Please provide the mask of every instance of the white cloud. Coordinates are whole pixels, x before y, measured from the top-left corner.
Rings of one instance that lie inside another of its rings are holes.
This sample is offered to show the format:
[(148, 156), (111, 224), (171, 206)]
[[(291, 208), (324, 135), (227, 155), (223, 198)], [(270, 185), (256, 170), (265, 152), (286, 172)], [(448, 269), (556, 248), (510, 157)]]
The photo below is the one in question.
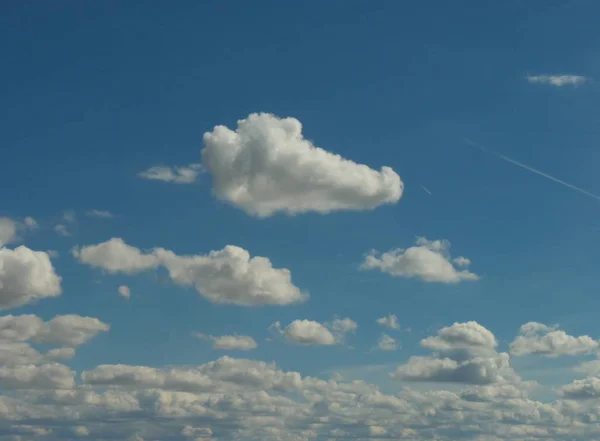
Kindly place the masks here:
[(35, 340), (45, 344), (68, 346), (78, 346), (83, 344), (100, 333), (108, 331), (111, 327), (96, 318), (72, 315), (65, 315), (57, 316), (45, 323), (41, 329), (35, 337)]
[(397, 316), (394, 314), (390, 314), (390, 315), (383, 317), (377, 319), (376, 322), (378, 325), (385, 327), (389, 329), (393, 329), (395, 330), (400, 329), (400, 325), (398, 322)]
[(110, 240), (96, 245), (92, 245), (73, 249), (72, 253), (80, 262), (96, 268), (100, 268), (110, 273), (116, 273), (121, 272), (129, 274), (133, 274), (157, 267), (159, 264), (158, 258), (153, 254), (144, 253), (139, 249), (126, 244), (121, 238), (111, 238)]
[(225, 350), (251, 350), (257, 348), (258, 346), (256, 342), (252, 337), (243, 335), (229, 335), (217, 336), (205, 335), (201, 333), (195, 333), (194, 336), (200, 339), (213, 341), (213, 348)]
[(283, 329), (281, 329), (280, 323), (276, 322), (271, 325), (270, 329), (280, 333), (290, 343), (301, 345), (332, 345), (336, 344), (336, 338), (329, 329), (320, 323), (310, 320), (295, 320)]
[(421, 346), (434, 351), (434, 356), (411, 356), (407, 363), (398, 367), (391, 377), (408, 381), (451, 382), (481, 385), (510, 382), (516, 383), (521, 381), (510, 365), (510, 356), (506, 353), (496, 353), (497, 341), (493, 334), (475, 321), (462, 323), (455, 323), (451, 326), (443, 328), (434, 336), (421, 340)]
[(397, 203), (402, 195), (403, 184), (399, 176), (389, 167), (383, 167), (378, 171), (346, 159), (315, 146), (303, 136), (301, 123), (295, 118), (279, 118), (271, 114), (255, 113), (240, 121), (235, 132), (224, 126), (216, 126), (213, 131), (204, 134), (205, 147), (202, 153), (203, 164), (212, 175), (215, 196), (243, 210), (249, 215), (264, 218), (280, 212), (291, 215), (309, 212), (327, 213), (340, 210), (369, 210), (381, 205)]
[(218, 251), (212, 251), (205, 255), (180, 256), (168, 250), (156, 248), (148, 252), (143, 252), (137, 248), (128, 245), (121, 239), (114, 238), (104, 243), (74, 249), (73, 254), (81, 262), (113, 273), (122, 272), (132, 274), (161, 266), (166, 268), (172, 281), (183, 286), (194, 286), (201, 296), (215, 303), (228, 304), (243, 306), (266, 305), (285, 305), (303, 302), (309, 297), (292, 284), (290, 270), (273, 268), (272, 264), (268, 258), (259, 256), (251, 257), (248, 251), (236, 246), (229, 245)]
[(54, 230), (56, 233), (64, 237), (72, 236), (68, 229), (66, 225), (62, 224), (57, 224), (56, 226), (55, 224)]
[(378, 340), (376, 348), (383, 351), (394, 351), (398, 349), (398, 345), (395, 339), (388, 335), (384, 333), (383, 333)]
[(39, 226), (38, 222), (33, 218), (33, 217), (29, 216), (24, 219), (24, 225), (29, 229), (37, 229)]
[(282, 330), (280, 322), (273, 323), (268, 329), (283, 336), (287, 342), (300, 345), (328, 345), (343, 344), (347, 333), (355, 333), (358, 326), (354, 321), (349, 318), (340, 319), (336, 317), (333, 321), (329, 322), (324, 325), (316, 321), (310, 320), (295, 320)]
[[(22, 342), (30, 340), (44, 344), (66, 346), (78, 346), (84, 344), (98, 334), (109, 330), (110, 326), (95, 318), (72, 315), (59, 315), (46, 322), (34, 315), (22, 315), (18, 316), (8, 315), (0, 317), (0, 341), (11, 342)], [(64, 355), (66, 349), (60, 349)]]
[(72, 428), (72, 430), (73, 434), (80, 437), (88, 436), (90, 433), (87, 427), (83, 426), (76, 426)]
[(75, 212), (72, 210), (65, 210), (62, 215), (63, 220), (68, 223), (75, 223), (77, 220)]
[(131, 294), (130, 288), (129, 287), (125, 285), (122, 285), (118, 287), (118, 291), (119, 295), (125, 298), (130, 298)]
[(17, 232), (17, 226), (16, 222), (9, 218), (5, 217), (0, 217), (0, 247), (8, 244), (13, 242), (18, 239)]
[(578, 86), (583, 84), (589, 80), (586, 77), (578, 75), (527, 75), (526, 78), (528, 82), (536, 84), (544, 84), (559, 87), (570, 85), (571, 86)]
[(599, 342), (586, 335), (577, 337), (570, 336), (563, 331), (537, 322), (529, 322), (521, 327), (519, 336), (511, 343), (510, 348), (512, 354), (518, 356), (534, 354), (542, 355), (548, 357), (555, 357), (569, 355), (577, 355), (590, 353), (599, 348)]
[(115, 215), (109, 211), (107, 210), (103, 210), (93, 209), (86, 212), (86, 215), (90, 217), (105, 219), (111, 219), (115, 217)]
[(43, 298), (55, 297), (61, 294), (61, 278), (56, 275), (54, 268), (47, 253), (40, 251), (34, 251), (24, 246), (19, 246), (13, 250), (6, 248), (0, 248), (0, 309), (6, 309), (34, 303)]
[(8, 389), (71, 389), (75, 386), (74, 377), (75, 373), (66, 366), (54, 363), (37, 366), (33, 365), (5, 366), (0, 366), (0, 387)]
[(186, 166), (154, 166), (142, 172), (138, 173), (139, 177), (150, 180), (157, 180), (165, 182), (180, 184), (191, 184), (195, 182), (199, 174), (202, 170), (202, 166), (199, 164), (190, 164)]
[[(426, 282), (448, 283), (449, 284), (461, 282), (478, 280), (479, 276), (467, 270), (458, 270), (453, 264), (449, 254), (450, 244), (447, 240), (430, 241), (421, 236), (417, 241), (416, 245), (407, 249), (394, 249), (381, 254), (375, 251), (367, 255), (360, 268), (364, 270), (377, 269), (392, 276), (408, 278), (418, 278)], [(462, 257), (455, 259), (459, 261), (461, 266), (465, 266), (469, 260)]]
[(569, 384), (559, 389), (559, 392), (566, 398), (575, 400), (594, 399), (600, 398), (600, 378), (594, 377), (589, 377), (582, 380), (576, 380)]

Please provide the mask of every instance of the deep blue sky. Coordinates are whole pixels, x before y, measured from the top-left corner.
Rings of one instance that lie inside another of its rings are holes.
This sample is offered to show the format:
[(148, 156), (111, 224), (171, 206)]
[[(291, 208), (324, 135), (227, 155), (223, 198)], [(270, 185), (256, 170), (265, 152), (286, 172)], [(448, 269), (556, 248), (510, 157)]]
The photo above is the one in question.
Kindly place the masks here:
[[(98, 317), (112, 325), (112, 330), (81, 349), (71, 365), (78, 370), (105, 363), (152, 365), (203, 363), (221, 354), (189, 336), (193, 330), (217, 335), (234, 332), (255, 336), (261, 347), (248, 357), (277, 361), (283, 368), (315, 375), (333, 368), (365, 364), (364, 351), (374, 344), (381, 331), (374, 319), (395, 312), (402, 326), (413, 330), (398, 337), (406, 351), (370, 354), (372, 363), (401, 362), (418, 351), (418, 340), (456, 321), (475, 320), (493, 331), (504, 346), (524, 322), (560, 323), (571, 334), (597, 337), (598, 279), (599, 202), (471, 147), (461, 140), (463, 136), (591, 192), (600, 193), (598, 86), (593, 78), (600, 78), (598, 17), (600, 4), (592, 0), (420, 1), (182, 1), (5, 2), (0, 15), (1, 86), (0, 141), (2, 148), (0, 214), (15, 218), (33, 216), (45, 227), (25, 240), (34, 249), (57, 249), (61, 254), (54, 264), (63, 278), (63, 296), (17, 310), (48, 318), (65, 312)], [(300, 119), (306, 137), (320, 147), (376, 169), (390, 165), (402, 178), (407, 189), (399, 204), (370, 211), (271, 217), (260, 221), (212, 197), (210, 176), (204, 173), (195, 185), (174, 185), (140, 179), (136, 173), (156, 164), (181, 165), (200, 161), (203, 133), (220, 124), (231, 127), (254, 111)], [(114, 236), (142, 249), (159, 246), (184, 254), (200, 254), (234, 243), (291, 270), (295, 284), (311, 292), (310, 302), (299, 306), (246, 308), (210, 304), (192, 291), (156, 282), (154, 275), (108, 276), (77, 264), (68, 253), (72, 246), (101, 243)], [(481, 281), (448, 286), (357, 271), (364, 252), (413, 246), (415, 236), (450, 240), (453, 254), (468, 256)], [(357, 320), (360, 330), (350, 343), (360, 350), (304, 348), (264, 342), (267, 326), (277, 320), (285, 324), (297, 319), (328, 321), (336, 314)], [(576, 74), (591, 79), (581, 87), (555, 87), (527, 82), (526, 75)], [(51, 229), (66, 209), (75, 211), (79, 217), (71, 237), (57, 236)], [(111, 220), (89, 219), (82, 215), (89, 209), (109, 210), (120, 217)], [(127, 283), (135, 295), (127, 302), (117, 296), (116, 287)]]

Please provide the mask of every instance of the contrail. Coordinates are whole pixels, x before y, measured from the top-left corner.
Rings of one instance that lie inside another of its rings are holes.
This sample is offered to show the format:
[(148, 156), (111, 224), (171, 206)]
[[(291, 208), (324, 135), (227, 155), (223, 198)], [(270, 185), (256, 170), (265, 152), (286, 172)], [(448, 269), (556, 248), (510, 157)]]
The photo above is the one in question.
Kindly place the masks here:
[(497, 157), (522, 168), (530, 171), (546, 178), (567, 187), (586, 195), (596, 199), (596, 200), (600, 200), (600, 196), (585, 190), (561, 180), (541, 171), (529, 166), (519, 162), (513, 159), (495, 152), (467, 138), (462, 138), (466, 143), (483, 151), (484, 152), (489, 153)]
[(421, 184), (419, 184), (424, 191), (431, 195), (432, 195), (431, 191), (429, 191), (426, 187)]

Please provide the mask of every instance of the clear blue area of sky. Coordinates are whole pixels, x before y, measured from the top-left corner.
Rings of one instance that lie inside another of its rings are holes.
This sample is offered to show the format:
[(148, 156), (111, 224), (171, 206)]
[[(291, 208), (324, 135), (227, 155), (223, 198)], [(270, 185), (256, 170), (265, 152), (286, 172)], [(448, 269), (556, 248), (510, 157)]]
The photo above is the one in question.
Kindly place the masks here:
[[(43, 230), (26, 238), (28, 247), (61, 251), (55, 267), (63, 277), (64, 295), (11, 313), (31, 312), (49, 318), (55, 314), (74, 313), (99, 317), (113, 328), (79, 350), (72, 367), (82, 369), (105, 363), (157, 365), (206, 362), (220, 354), (190, 336), (192, 330), (217, 335), (234, 332), (255, 336), (261, 347), (247, 356), (276, 361), (283, 368), (316, 374), (332, 367), (364, 364), (366, 351), (381, 333), (374, 319), (395, 312), (403, 326), (413, 331), (398, 334), (405, 351), (369, 354), (372, 363), (398, 362), (419, 351), (417, 340), (454, 321), (475, 320), (492, 330), (505, 345), (524, 322), (561, 323), (569, 334), (599, 336), (596, 313), (600, 307), (597, 278), (600, 202), (464, 144), (463, 136), (592, 192), (600, 193), (598, 84), (559, 88), (527, 83), (526, 74), (576, 74), (600, 79), (598, 18), (600, 5), (597, 1), (428, 1), (180, 1), (143, 1), (63, 2), (17, 1), (3, 4), (0, 16), (0, 76), (1, 214), (17, 217), (29, 215), (49, 225), (66, 209), (75, 209), (80, 219), (71, 238)], [(155, 164), (179, 165), (199, 161), (203, 133), (220, 124), (231, 126), (254, 111), (298, 118), (303, 123), (305, 136), (323, 148), (372, 167), (392, 166), (407, 186), (400, 203), (371, 211), (254, 219), (212, 197), (209, 174), (193, 185), (172, 185), (139, 179), (135, 173)], [(181, 254), (204, 253), (231, 243), (271, 259), (276, 267), (290, 268), (295, 284), (311, 293), (310, 301), (300, 306), (247, 308), (209, 304), (193, 291), (162, 283), (161, 275), (107, 276), (75, 263), (68, 251), (72, 246), (99, 243), (115, 236), (143, 249), (159, 245)], [(482, 281), (449, 286), (356, 271), (364, 252), (411, 246), (417, 236), (450, 240), (453, 254), (469, 257)], [(357, 320), (360, 332), (348, 342), (360, 350), (300, 348), (265, 342), (268, 326), (277, 319), (284, 324), (299, 318), (327, 321), (335, 314)], [(81, 214), (96, 207), (121, 215), (113, 220), (87, 219)], [(118, 284), (129, 284), (134, 296), (127, 302), (116, 294)]]

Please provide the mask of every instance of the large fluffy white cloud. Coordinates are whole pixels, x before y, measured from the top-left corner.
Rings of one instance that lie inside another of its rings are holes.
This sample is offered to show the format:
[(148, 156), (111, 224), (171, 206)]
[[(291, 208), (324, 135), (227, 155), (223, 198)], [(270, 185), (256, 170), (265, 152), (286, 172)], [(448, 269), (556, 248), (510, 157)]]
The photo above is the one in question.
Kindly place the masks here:
[(449, 253), (450, 243), (445, 240), (439, 240), (431, 241), (421, 236), (417, 241), (416, 245), (407, 249), (394, 249), (384, 253), (373, 251), (366, 255), (365, 259), (361, 266), (363, 270), (377, 269), (392, 276), (408, 278), (418, 278), (426, 282), (449, 283), (478, 280), (479, 276), (465, 269), (461, 270), (457, 267), (467, 267), (471, 261), (462, 256), (452, 259)]
[(309, 296), (293, 285), (290, 270), (274, 268), (268, 258), (259, 256), (251, 257), (248, 251), (237, 246), (229, 245), (218, 251), (212, 251), (204, 255), (180, 256), (169, 250), (158, 248), (145, 252), (126, 244), (122, 239), (113, 238), (104, 243), (74, 249), (73, 254), (80, 262), (114, 273), (121, 272), (132, 274), (161, 266), (165, 268), (173, 282), (182, 285), (195, 287), (201, 296), (215, 303), (228, 304), (243, 306), (266, 305), (285, 305), (303, 302)]
[(14, 249), (0, 248), (0, 309), (6, 309), (20, 306), (30, 303), (34, 303), (43, 298), (55, 297), (61, 294), (61, 278), (56, 274), (48, 253), (40, 251), (34, 251), (24, 246), (20, 246)]
[(523, 325), (519, 331), (520, 335), (511, 343), (510, 348), (512, 354), (518, 356), (533, 354), (543, 355), (547, 357), (554, 357), (566, 355), (577, 355), (589, 353), (599, 348), (599, 342), (586, 335), (577, 337), (570, 336), (563, 331), (537, 322), (530, 322)]
[(379, 172), (367, 166), (350, 161), (316, 146), (303, 137), (301, 123), (295, 118), (279, 118), (269, 113), (250, 114), (246, 119), (239, 121), (235, 131), (223, 126), (216, 126), (213, 131), (204, 134), (203, 164), (212, 175), (214, 192), (216, 196), (240, 208), (250, 215), (262, 218), (281, 212), (291, 215), (308, 212), (327, 213), (338, 210), (364, 210), (373, 209), (379, 205), (396, 203), (402, 195), (403, 184), (399, 176), (389, 167), (382, 167)]

